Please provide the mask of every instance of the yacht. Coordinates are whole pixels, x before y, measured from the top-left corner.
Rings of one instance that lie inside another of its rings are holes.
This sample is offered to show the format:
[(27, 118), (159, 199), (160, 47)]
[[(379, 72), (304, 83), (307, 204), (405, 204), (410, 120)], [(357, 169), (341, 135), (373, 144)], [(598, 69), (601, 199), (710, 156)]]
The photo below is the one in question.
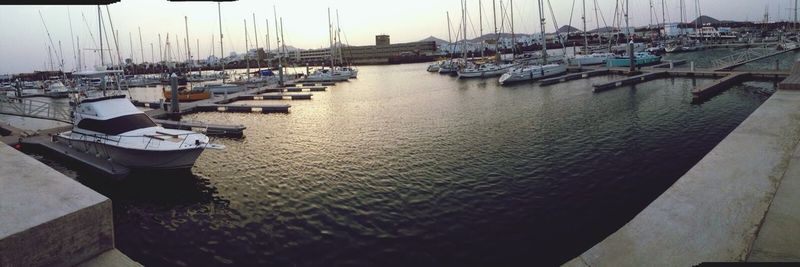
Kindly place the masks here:
[(440, 74), (453, 74), (457, 73), (459, 65), (458, 61), (451, 60), (450, 61), (446, 61), (441, 64), (440, 65), (438, 72)]
[(71, 90), (60, 81), (53, 81), (48, 84), (45, 94), (50, 97), (57, 98), (65, 98), (69, 96), (69, 93), (73, 92), (73, 90)]
[(612, 53), (594, 53), (587, 55), (576, 55), (568, 60), (571, 65), (581, 66), (588, 65), (594, 65), (605, 64), (607, 60), (615, 57), (616, 55)]
[(354, 67), (344, 66), (346, 67), (339, 67), (334, 70), (337, 71), (340, 73), (344, 74), (349, 75), (349, 78), (353, 79), (357, 78), (358, 74), (358, 69)]
[(486, 64), (475, 65), (457, 71), (458, 77), (461, 78), (479, 78), (494, 77), (502, 75), (507, 72), (511, 69), (517, 65), (513, 64), (506, 64), (484, 63)]
[(530, 81), (558, 75), (568, 72), (565, 65), (557, 64), (548, 64), (546, 65), (532, 65), (514, 68), (504, 74), (499, 78), (499, 82), (501, 85), (505, 85), (517, 82)]
[(132, 169), (158, 170), (185, 169), (191, 168), (204, 149), (224, 149), (224, 146), (209, 143), (209, 139), (206, 135), (190, 131), (166, 129), (157, 125), (151, 118), (138, 109), (123, 95), (101, 97), (85, 99), (77, 103), (73, 111), (73, 130), (54, 135), (54, 140), (90, 154), (96, 155)]

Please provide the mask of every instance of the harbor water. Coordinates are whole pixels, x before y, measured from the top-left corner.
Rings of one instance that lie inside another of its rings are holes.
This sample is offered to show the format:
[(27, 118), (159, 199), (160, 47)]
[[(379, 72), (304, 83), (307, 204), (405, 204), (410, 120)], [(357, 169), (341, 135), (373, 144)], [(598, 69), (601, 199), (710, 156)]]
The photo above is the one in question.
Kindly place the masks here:
[[(494, 79), (466, 80), (424, 72), (425, 64), (402, 65), (361, 67), (358, 79), (331, 86), (327, 92), (314, 92), (313, 100), (279, 101), (293, 105), (289, 114), (198, 113), (183, 118), (214, 123), (241, 124), (248, 126), (243, 139), (215, 139), (228, 147), (223, 151), (205, 151), (191, 171), (163, 173), (137, 173), (125, 180), (116, 182), (42, 155), (36, 157), (113, 200), (116, 247), (145, 266), (522, 266), (559, 264), (573, 258), (625, 224), (694, 165), (776, 90), (773, 82), (745, 82), (702, 104), (692, 104), (691, 89), (712, 80), (679, 78), (663, 79), (593, 94), (590, 86), (616, 77), (597, 77), (543, 87), (531, 82), (501, 88)], [(135, 88), (130, 95), (159, 95), (157, 88)]]

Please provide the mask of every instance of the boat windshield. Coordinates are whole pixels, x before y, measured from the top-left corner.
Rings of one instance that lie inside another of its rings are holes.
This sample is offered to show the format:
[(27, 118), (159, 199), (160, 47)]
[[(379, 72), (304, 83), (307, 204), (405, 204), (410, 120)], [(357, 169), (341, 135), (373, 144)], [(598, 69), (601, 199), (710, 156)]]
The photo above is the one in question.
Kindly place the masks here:
[(132, 114), (118, 117), (107, 120), (98, 120), (86, 118), (81, 120), (76, 127), (83, 129), (109, 135), (117, 135), (134, 130), (144, 128), (153, 127), (158, 126), (145, 114), (139, 113), (137, 114)]

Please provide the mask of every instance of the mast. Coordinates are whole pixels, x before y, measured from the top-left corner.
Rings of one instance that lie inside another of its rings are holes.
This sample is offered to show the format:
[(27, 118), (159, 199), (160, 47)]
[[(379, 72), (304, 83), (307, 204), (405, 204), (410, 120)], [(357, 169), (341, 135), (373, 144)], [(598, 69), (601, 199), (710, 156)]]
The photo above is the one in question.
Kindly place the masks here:
[(585, 0), (582, 0), (583, 10), (582, 21), (583, 19), (583, 25), (584, 45), (584, 50), (585, 48), (584, 54), (588, 54), (589, 49), (589, 45), (587, 33), (586, 13), (586, 7)]
[(514, 17), (513, 4), (513, 0), (509, 0), (510, 2), (510, 13), (511, 11), (510, 18), (510, 23), (512, 39), (512, 55), (515, 55), (516, 49), (516, 41), (514, 29)]
[(244, 21), (245, 37), (245, 47), (246, 49), (244, 59), (245, 57), (246, 65), (246, 76), (249, 80), (250, 76), (250, 72), (249, 57), (249, 52), (248, 35), (246, 19), (242, 21)]
[[(184, 16), (185, 20), (185, 36), (186, 36), (185, 40), (187, 56), (186, 60), (188, 65), (190, 61), (191, 63), (192, 58), (190, 48), (190, 44), (188, 32), (188, 17), (186, 16)], [(189, 69), (191, 69), (191, 66), (189, 66)]]
[(450, 47), (451, 48), (447, 51), (451, 53), (452, 56), (452, 51), (448, 51), (451, 50), (452, 50), (452, 42), (451, 29), (450, 20), (449, 11), (446, 12), (447, 17), (448, 33), (448, 44)]
[(334, 54), (333, 45), (333, 32), (331, 21), (330, 8), (328, 8), (328, 14), (329, 30), (329, 34), (330, 50), (330, 54), (331, 68), (335, 67), (334, 66), (334, 59), (333, 52)]
[[(492, 5), (493, 21), (494, 33), (493, 31), (495, 42), (495, 51), (497, 55), (499, 51), (498, 46), (499, 40), (497, 24), (496, 11), (496, 0), (492, 0)], [(496, 56), (499, 57), (499, 55)]]
[(666, 18), (665, 14), (666, 4), (666, 0), (662, 0), (662, 26), (664, 30), (664, 36), (666, 39)]
[(151, 62), (155, 62), (154, 57), (154, 47), (152, 42), (150, 43), (151, 51)]
[(102, 22), (101, 9), (99, 5), (97, 6), (98, 14), (98, 19), (99, 23), (98, 24), (99, 29), (100, 49), (100, 61), (101, 65), (105, 71), (104, 60), (104, 55), (102, 37)]
[[(284, 55), (288, 55), (286, 51), (286, 47), (285, 45), (286, 43), (283, 34), (283, 29), (282, 16), (280, 19), (280, 32), (282, 43), (282, 48)], [(288, 57), (287, 59), (287, 65), (288, 63)]]
[(260, 58), (258, 52), (259, 47), (258, 40), (259, 38), (257, 30), (257, 25), (255, 15), (255, 13), (253, 13), (253, 18), (255, 41), (256, 57), (256, 61), (259, 74), (259, 76), (261, 71), (260, 62)]
[(269, 54), (271, 50), (270, 46), (269, 37), (269, 24), (268, 19), (265, 19), (266, 25), (266, 47), (266, 55), (267, 63), (269, 63)]
[[(74, 36), (72, 24), (71, 19), (71, 15), (69, 11), (69, 6), (67, 6), (69, 24), (71, 41), (72, 46), (73, 60), (73, 65), (80, 65), (76, 62), (78, 62), (77, 57), (77, 52), (74, 40), (75, 40), (75, 36)], [(79, 66), (74, 66), (75, 70), (79, 70)]]
[(130, 56), (132, 63), (135, 60), (133, 44), (132, 43), (132, 34), (133, 33), (129, 32), (129, 36), (130, 50), (131, 55)]
[(630, 32), (629, 21), (629, 4), (630, 0), (626, 0), (625, 3), (625, 16), (626, 30), (629, 40), (629, 58), (630, 70), (631, 72), (635, 71), (635, 60), (634, 47), (632, 35)]
[(162, 44), (161, 35), (160, 33), (158, 34), (159, 46), (160, 62), (163, 62), (164, 60), (164, 55), (162, 49)]
[(341, 31), (340, 25), (339, 14), (338, 10), (337, 8), (336, 13), (337, 29), (336, 38), (338, 41), (337, 48), (339, 55), (340, 65), (342, 66), (346, 64), (344, 64), (342, 48)]
[(141, 61), (142, 63), (145, 62), (143, 49), (143, 45), (141, 32), (141, 28), (139, 26), (138, 29), (139, 34), (140, 48), (140, 52), (141, 56), (140, 56), (142, 60)]
[(467, 60), (467, 29), (466, 8), (466, 0), (463, 0), (462, 9), (462, 13), (463, 13), (462, 17), (463, 23), (463, 34), (464, 32), (463, 41), (463, 54), (464, 64), (466, 64)]
[[(281, 48), (281, 36), (279, 33), (279, 28), (278, 24), (279, 24), (275, 6), (273, 4), (274, 17), (275, 25), (276, 45), (276, 51), (279, 52), (281, 51), (280, 46)], [(282, 56), (278, 52), (278, 57), (279, 65), (282, 66)]]
[(223, 39), (223, 35), (221, 21), (221, 6), (219, 1), (218, 3), (218, 16), (219, 20), (220, 40), (220, 47), (221, 55), (220, 60), (222, 67), (221, 66), (222, 72), (222, 79), (223, 85), (225, 82), (225, 69), (224, 56)]
[(542, 49), (542, 53), (543, 65), (547, 65), (546, 37), (545, 26), (545, 20), (544, 16), (543, 5), (544, 5), (543, 0), (537, 0), (538, 4), (540, 20), (541, 33)]
[(482, 13), (482, 5), (481, 0), (478, 1), (479, 5), (479, 17), (480, 33), (479, 37), (480, 41), (481, 58), (485, 57), (484, 56), (484, 52), (483, 43), (484, 45), (483, 36), (483, 32)]
[(680, 29), (680, 34), (683, 35), (684, 33), (684, 28), (680, 26), (685, 22), (685, 4), (684, 0), (680, 0), (679, 3), (680, 7), (680, 21), (678, 25), (678, 26)]
[(77, 63), (78, 65), (77, 70), (82, 70), (82, 60), (81, 51), (82, 51), (80, 47), (79, 36), (76, 36), (76, 46), (78, 50), (79, 53), (77, 57)]

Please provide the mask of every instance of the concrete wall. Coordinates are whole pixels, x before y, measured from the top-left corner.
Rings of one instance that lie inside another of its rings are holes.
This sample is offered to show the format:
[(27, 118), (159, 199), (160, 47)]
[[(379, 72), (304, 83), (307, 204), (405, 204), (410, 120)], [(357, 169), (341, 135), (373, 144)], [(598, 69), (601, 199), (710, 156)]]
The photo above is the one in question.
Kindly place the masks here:
[(38, 161), (8, 146), (0, 144), (0, 266), (73, 266), (106, 252), (114, 250), (114, 239), (111, 200), (89, 189)]
[[(800, 91), (779, 90), (696, 165), (631, 221), (600, 243), (565, 265), (570, 266), (689, 266), (708, 261), (743, 261), (747, 260), (778, 188), (785, 175), (799, 172), (787, 172), (794, 155), (800, 136)], [(770, 251), (763, 247), (760, 251)]]

